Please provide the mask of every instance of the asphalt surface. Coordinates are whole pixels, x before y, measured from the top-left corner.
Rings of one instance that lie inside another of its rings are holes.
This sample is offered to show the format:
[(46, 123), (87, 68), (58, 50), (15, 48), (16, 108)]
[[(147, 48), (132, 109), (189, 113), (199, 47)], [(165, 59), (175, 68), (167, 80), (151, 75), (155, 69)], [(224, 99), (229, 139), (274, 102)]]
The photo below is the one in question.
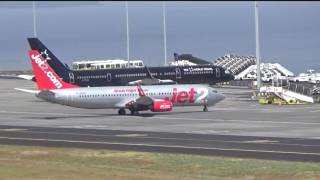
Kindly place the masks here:
[(320, 104), (291, 106), (267, 105), (261, 105), (249, 99), (252, 94), (250, 89), (218, 88), (216, 89), (226, 95), (226, 99), (215, 106), (209, 108), (209, 112), (202, 112), (202, 107), (184, 107), (174, 108), (173, 112), (157, 113), (146, 112), (138, 116), (118, 116), (116, 109), (104, 109), (100, 110), (80, 109), (48, 103), (38, 99), (34, 95), (12, 90), (16, 87), (31, 89), (35, 89), (35, 84), (29, 81), (5, 79), (0, 79), (0, 143), (61, 147), (103, 148), (108, 149), (180, 153), (206, 155), (285, 160), (310, 161), (320, 161), (320, 119)]
[(0, 143), (5, 144), (31, 145), (57, 147), (70, 147), (91, 148), (104, 149), (141, 151), (192, 154), (202, 155), (225, 156), (248, 158), (256, 158), (278, 160), (310, 161), (320, 162), (320, 140), (301, 139), (293, 138), (274, 138), (260, 137), (242, 136), (220, 135), (209, 135), (199, 134), (177, 133), (156, 132), (134, 131), (104, 130), (65, 128), (26, 127), (20, 126), (0, 126)]

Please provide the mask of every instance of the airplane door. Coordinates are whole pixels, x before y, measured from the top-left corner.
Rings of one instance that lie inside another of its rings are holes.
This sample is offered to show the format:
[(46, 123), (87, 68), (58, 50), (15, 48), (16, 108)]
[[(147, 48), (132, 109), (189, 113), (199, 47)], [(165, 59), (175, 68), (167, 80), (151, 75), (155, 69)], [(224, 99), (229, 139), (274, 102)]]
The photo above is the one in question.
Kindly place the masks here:
[(107, 82), (111, 82), (112, 78), (111, 73), (107, 73)]
[(181, 72), (180, 68), (176, 68), (175, 71), (176, 69), (176, 79), (181, 79)]
[(67, 103), (68, 105), (72, 105), (73, 103), (73, 95), (72, 94), (68, 94), (67, 97)]
[(74, 74), (73, 73), (69, 73), (69, 82), (73, 84), (75, 83), (74, 76)]

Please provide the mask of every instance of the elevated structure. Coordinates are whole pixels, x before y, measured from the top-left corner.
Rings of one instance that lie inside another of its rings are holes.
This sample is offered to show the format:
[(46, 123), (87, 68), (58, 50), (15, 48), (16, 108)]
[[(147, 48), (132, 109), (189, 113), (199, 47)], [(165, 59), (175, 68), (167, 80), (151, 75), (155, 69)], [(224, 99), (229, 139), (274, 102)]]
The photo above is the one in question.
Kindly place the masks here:
[(236, 75), (243, 71), (251, 65), (257, 64), (256, 63), (256, 58), (253, 56), (241, 56), (237, 55), (227, 54), (227, 55), (217, 58), (213, 63), (214, 65), (223, 67), (225, 69), (232, 73), (234, 75)]
[[(294, 75), (294, 73), (290, 71), (289, 70), (278, 63), (262, 63), (260, 64), (261, 76), (261, 80), (266, 82), (267, 81), (269, 82), (273, 80), (271, 79), (286, 79), (289, 77), (293, 77)], [(250, 66), (235, 76), (236, 81), (237, 80), (250, 79), (257, 79), (257, 65), (250, 65)]]
[(87, 70), (106, 69), (115, 69), (126, 68), (130, 67), (135, 68), (140, 67), (144, 67), (143, 61), (141, 60), (134, 60), (128, 61), (120, 59), (113, 59), (111, 60), (94, 60), (76, 61), (72, 63), (72, 66), (73, 70)]
[(301, 73), (297, 76), (295, 77), (290, 79), (291, 81), (300, 82), (304, 82), (315, 83), (319, 84), (320, 82), (320, 73), (316, 73), (315, 71), (316, 70), (310, 69), (305, 73)]

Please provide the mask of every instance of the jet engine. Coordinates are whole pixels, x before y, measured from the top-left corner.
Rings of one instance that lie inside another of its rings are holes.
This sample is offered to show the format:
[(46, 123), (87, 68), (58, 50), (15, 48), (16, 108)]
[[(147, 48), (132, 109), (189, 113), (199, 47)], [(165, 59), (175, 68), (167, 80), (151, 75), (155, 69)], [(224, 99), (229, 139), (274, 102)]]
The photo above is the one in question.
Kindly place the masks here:
[(173, 103), (171, 101), (163, 100), (156, 100), (158, 101), (154, 101), (152, 105), (151, 110), (153, 112), (158, 112), (171, 111), (173, 107)]

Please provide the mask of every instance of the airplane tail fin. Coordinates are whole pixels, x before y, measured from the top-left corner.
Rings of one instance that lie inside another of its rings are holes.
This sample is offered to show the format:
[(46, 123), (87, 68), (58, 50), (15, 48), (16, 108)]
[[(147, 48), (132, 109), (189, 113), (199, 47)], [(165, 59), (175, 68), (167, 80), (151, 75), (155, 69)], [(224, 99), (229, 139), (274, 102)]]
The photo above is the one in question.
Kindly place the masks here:
[(68, 74), (71, 70), (62, 63), (47, 47), (37, 38), (27, 38), (30, 46), (31, 50), (35, 50), (39, 52), (45, 59), (51, 67), (63, 80), (67, 81), (69, 77), (69, 74)]
[[(61, 79), (50, 66), (46, 61), (50, 61), (51, 57), (44, 51), (40, 53), (36, 50), (29, 50), (29, 55), (34, 73), (38, 87), (38, 90), (51, 90), (56, 89), (73, 88), (80, 87), (75, 85), (67, 83), (62, 80)], [(46, 56), (45, 58), (42, 56)]]
[(178, 53), (174, 53), (174, 61), (178, 61), (179, 60), (178, 57), (179, 57)]

